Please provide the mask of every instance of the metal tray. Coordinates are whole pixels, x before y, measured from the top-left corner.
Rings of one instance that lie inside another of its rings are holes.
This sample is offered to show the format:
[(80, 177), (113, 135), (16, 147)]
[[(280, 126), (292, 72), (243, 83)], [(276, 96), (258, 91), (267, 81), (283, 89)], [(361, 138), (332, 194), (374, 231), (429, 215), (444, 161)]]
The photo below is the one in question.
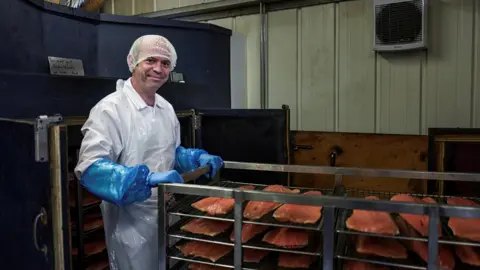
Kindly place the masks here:
[[(229, 213), (225, 215), (220, 215), (212, 216), (207, 214), (192, 207), (191, 204), (204, 198), (203, 196), (186, 196), (181, 200), (177, 202), (169, 211), (168, 214), (186, 217), (199, 217), (234, 222), (234, 217), (233, 210)], [(243, 219), (244, 223), (256, 224), (263, 225), (281, 227), (286, 227), (313, 230), (322, 230), (323, 224), (323, 216), (316, 224), (300, 224), (285, 222), (278, 222), (272, 215), (275, 210), (265, 215), (261, 219), (253, 221), (247, 219)], [(237, 188), (246, 185), (253, 185), (256, 190), (261, 190), (267, 186), (267, 185), (223, 181), (215, 184), (217, 186), (231, 188)], [(300, 194), (311, 190), (321, 191), (324, 195), (331, 195), (334, 191), (331, 189), (315, 189), (307, 188), (289, 187), (292, 189), (296, 188), (300, 190)], [(244, 210), (248, 202), (249, 201), (244, 201), (242, 208)], [(323, 215), (323, 208), (322, 213)]]
[[(218, 261), (214, 263), (207, 259), (202, 258), (198, 257), (189, 256), (189, 257), (183, 255), (181, 251), (174, 246), (169, 248), (167, 256), (172, 259), (193, 263), (200, 263), (229, 268), (234, 268), (234, 249), (226, 255), (218, 260)], [(267, 264), (272, 261), (272, 257), (273, 253), (269, 253), (258, 263), (243, 263), (243, 269), (249, 270), (268, 269)], [(184, 239), (179, 241), (176, 245), (182, 245), (191, 240)]]
[[(339, 235), (339, 243), (345, 243), (337, 247), (336, 254), (336, 258), (342, 261), (346, 260), (357, 261), (361, 261), (376, 264), (392, 267), (392, 269), (417, 269), (422, 270), (427, 269), (427, 263), (422, 260), (417, 254), (411, 251), (407, 248), (408, 259), (394, 259), (371, 255), (359, 254), (355, 249), (355, 243), (352, 235)], [(452, 252), (455, 258), (455, 269), (470, 270), (479, 269), (480, 267), (476, 266), (469, 265), (463, 262), (457, 257), (452, 246)], [(342, 269), (343, 265), (343, 262), (339, 263), (339, 269)]]
[[(322, 240), (322, 233), (317, 231), (311, 231), (310, 234), (309, 244), (307, 247), (298, 249), (289, 249), (280, 247), (263, 242), (262, 240), (265, 234), (269, 231), (277, 228), (275, 227), (268, 229), (264, 232), (257, 235), (246, 243), (242, 244), (243, 247), (255, 249), (261, 249), (276, 252), (283, 252), (317, 256), (321, 256)], [(233, 223), (231, 228), (224, 232), (214, 237), (204, 235), (188, 233), (180, 229), (183, 225), (189, 222), (193, 218), (184, 218), (168, 228), (167, 234), (170, 237), (188, 240), (194, 240), (226, 245), (234, 246), (234, 242), (230, 241), (230, 236), (234, 228)]]
[(426, 269), (426, 263), (418, 257), (418, 255), (412, 252), (407, 249), (408, 259), (397, 259), (389, 258), (378, 256), (361, 254), (356, 251), (354, 237), (353, 235), (339, 235), (338, 242), (336, 243), (344, 243), (338, 246), (336, 254), (336, 258), (344, 260), (361, 261), (376, 264), (392, 267), (398, 267), (404, 269)]
[[(414, 237), (398, 235), (384, 235), (357, 231), (348, 229), (346, 226), (346, 220), (352, 215), (353, 211), (352, 209), (341, 209), (336, 226), (336, 232), (342, 234), (364, 235), (407, 240), (414, 240), (428, 242), (428, 237), (424, 236)], [(436, 200), (440, 204), (446, 204), (446, 199), (452, 196), (444, 196), (424, 194), (401, 193), (393, 192), (388, 192), (372, 191), (353, 189), (346, 189), (346, 196), (351, 197), (357, 197), (376, 196), (382, 199), (388, 200), (393, 196), (399, 194), (406, 194), (417, 197), (430, 197)], [(476, 242), (459, 238), (454, 236), (451, 230), (448, 226), (448, 217), (441, 216), (440, 220), (442, 231), (442, 237), (440, 237), (438, 242), (441, 244), (454, 244), (463, 245), (480, 246), (480, 242)], [(398, 213), (390, 213), (395, 223)]]
[[(471, 246), (480, 247), (480, 242), (478, 241), (471, 240), (462, 238), (455, 236), (448, 224), (450, 217), (440, 217), (442, 223), (442, 227), (444, 234), (444, 236), (440, 239), (439, 243), (443, 243), (457, 245), (467, 245)], [(480, 199), (476, 198), (469, 198), (463, 197), (463, 198), (472, 200), (480, 204)], [(444, 203), (447, 204), (447, 203), (446, 199), (453, 196), (446, 196), (444, 199)]]
[[(228, 268), (234, 268), (234, 258), (233, 260), (234, 250), (225, 256), (215, 263), (208, 260), (202, 258), (192, 257), (187, 257), (182, 254), (176, 247), (171, 247), (167, 253), (169, 258), (174, 259), (180, 261), (171, 269), (181, 270), (188, 269), (188, 265), (191, 263), (199, 263)], [(265, 256), (260, 263), (243, 263), (243, 269), (250, 270), (265, 270), (269, 269), (286, 270), (302, 269), (305, 270), (317, 270), (322, 269), (322, 261), (320, 256), (310, 265), (310, 268), (285, 268), (277, 266), (278, 262), (278, 252), (271, 252)], [(182, 240), (177, 244), (181, 245), (189, 240)]]
[[(321, 259), (319, 264), (317, 259), (317, 262), (312, 264), (310, 268), (290, 268), (278, 267), (274, 265), (276, 264), (270, 263), (266, 264), (261, 270), (265, 269), (271, 270), (269, 269), (286, 270), (296, 270), (294, 269), (303, 270), (319, 270), (323, 269), (322, 265), (321, 264)], [(178, 261), (174, 266), (169, 269), (176, 270), (189, 270), (189, 265), (193, 262), (187, 261)], [(231, 269), (235, 268), (233, 266), (229, 266), (225, 268), (225, 269), (229, 268)], [(273, 262), (277, 262), (277, 258), (271, 258), (275, 261), (271, 261)], [(204, 263), (202, 262), (195, 262), (198, 263)], [(247, 268), (242, 268), (245, 269)]]

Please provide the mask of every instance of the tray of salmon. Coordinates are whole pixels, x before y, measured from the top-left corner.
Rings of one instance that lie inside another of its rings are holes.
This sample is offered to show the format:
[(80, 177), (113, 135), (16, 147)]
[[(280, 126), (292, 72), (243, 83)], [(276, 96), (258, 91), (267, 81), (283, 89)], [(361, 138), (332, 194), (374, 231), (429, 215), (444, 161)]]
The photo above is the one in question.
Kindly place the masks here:
[[(480, 247), (480, 219), (469, 219), (454, 217), (444, 217), (442, 220), (443, 228), (445, 232), (447, 237), (457, 242), (461, 242), (469, 245), (470, 246)], [(471, 206), (476, 207), (480, 206), (480, 202), (479, 199), (475, 198), (447, 197), (444, 202), (449, 205), (464, 206)]]
[[(234, 246), (191, 240), (182, 240), (169, 250), (168, 256), (172, 259), (182, 261), (185, 263), (177, 265), (175, 269), (225, 269), (234, 267)], [(244, 248), (243, 249), (243, 269), (320, 269), (321, 261), (316, 256), (312, 256), (299, 254), (294, 254), (281, 252), (277, 253), (262, 249)]]
[[(276, 203), (272, 202), (252, 201), (245, 201), (242, 206), (243, 212), (244, 223), (270, 226), (285, 227), (314, 230), (321, 230), (323, 223), (321, 206), (314, 206)], [(202, 217), (212, 219), (227, 221), (234, 221), (234, 216), (233, 212), (234, 206), (234, 199), (228, 198), (194, 196), (186, 196), (168, 211), (170, 215), (174, 215), (192, 217)], [(262, 185), (224, 181), (218, 183), (217, 186), (250, 190), (256, 190), (268, 192), (275, 192), (314, 195), (330, 195), (333, 190), (316, 190), (305, 188), (290, 188), (280, 185)]]
[[(429, 219), (428, 215), (419, 215), (404, 213), (392, 213), (368, 210), (353, 209), (345, 209), (341, 211), (340, 216), (342, 220), (336, 223), (338, 233), (364, 235), (387, 237), (391, 238), (416, 240), (428, 242), (428, 227)], [(445, 200), (443, 196), (417, 194), (393, 193), (370, 191), (347, 190), (349, 197), (362, 197), (368, 200), (387, 200), (399, 202), (428, 203), (436, 203), (443, 204)], [(417, 233), (416, 236), (401, 234), (395, 220), (398, 216), (402, 217), (407, 223), (409, 227), (414, 228)], [(440, 236), (439, 242), (447, 244), (454, 240), (443, 232), (442, 226), (447, 222), (448, 218), (440, 217), (438, 224), (438, 228)], [(352, 196), (351, 193), (356, 193)]]
[[(403, 243), (408, 250), (418, 255), (425, 264), (428, 260), (428, 231), (429, 217), (426, 215), (418, 215), (399, 213), (390, 213), (384, 212), (354, 209), (354, 210), (344, 210), (340, 216), (340, 220), (337, 224), (337, 232), (343, 234), (356, 235), (356, 239), (380, 239), (386, 243), (392, 240)], [(440, 217), (438, 227), (440, 236), (439, 241), (439, 254), (440, 264), (446, 269), (453, 269), (454, 265), (465, 264), (480, 266), (480, 251), (478, 247), (478, 243), (473, 243), (475, 236), (480, 235), (480, 224), (470, 226), (479, 220), (473, 219), (467, 223), (464, 219)], [(376, 200), (381, 198), (396, 201), (432, 203), (447, 203), (451, 205), (472, 205), (474, 200), (463, 199), (454, 197), (450, 197), (403, 194), (393, 194), (385, 196), (385, 193), (379, 194), (370, 194), (361, 194), (367, 199)]]
[(345, 261), (343, 269), (359, 269), (360, 266), (367, 267), (361, 269), (394, 269), (394, 267), (405, 269), (426, 269), (426, 263), (407, 248), (401, 240), (390, 238), (377, 237), (362, 235), (349, 235), (343, 234), (338, 236), (338, 243), (342, 243), (338, 247), (336, 257)]
[[(359, 235), (339, 235), (339, 243), (346, 243), (338, 249), (336, 257), (344, 260), (344, 265), (343, 269), (359, 269), (360, 266), (367, 267), (361, 269), (427, 269), (428, 257), (428, 243), (412, 240), (396, 239)], [(438, 259), (442, 270), (452, 269), (472, 270), (478, 268), (479, 253), (475, 253), (468, 249), (471, 247), (460, 245), (453, 245), (441, 244), (439, 247), (439, 254)], [(405, 229), (405, 224), (401, 228)]]
[[(295, 254), (317, 256), (321, 255), (322, 240), (322, 236), (321, 232), (295, 228), (268, 226), (248, 223), (242, 225), (242, 245), (246, 248), (259, 249), (274, 252), (286, 252)], [(169, 237), (213, 243), (234, 246), (234, 227), (233, 222), (220, 220), (215, 220), (203, 218), (184, 218), (169, 228), (168, 233)]]

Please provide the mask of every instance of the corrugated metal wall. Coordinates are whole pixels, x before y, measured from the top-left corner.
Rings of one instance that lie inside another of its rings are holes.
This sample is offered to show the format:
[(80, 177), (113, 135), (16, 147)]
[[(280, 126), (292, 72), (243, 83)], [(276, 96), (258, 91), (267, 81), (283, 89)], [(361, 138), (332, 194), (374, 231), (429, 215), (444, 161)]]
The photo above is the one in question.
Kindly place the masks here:
[[(360, 0), (349, 2), (268, 13), (268, 92), (269, 106), (278, 108), (283, 104), (291, 105), (292, 113), (292, 129), (305, 130), (408, 134), (426, 134), (428, 127), (480, 127), (479, 63), (480, 59), (478, 40), (480, 33), (480, 3), (476, 0), (430, 0), (429, 38), (430, 46), (428, 53), (420, 52), (382, 56), (372, 52), (372, 0)], [(243, 33), (247, 39), (247, 98), (249, 108), (260, 108), (260, 68), (259, 64), (260, 46), (260, 20), (258, 14), (224, 19), (209, 22)], [(198, 3), (202, 0), (181, 1), (152, 0), (113, 0), (108, 7), (111, 12), (129, 15)]]

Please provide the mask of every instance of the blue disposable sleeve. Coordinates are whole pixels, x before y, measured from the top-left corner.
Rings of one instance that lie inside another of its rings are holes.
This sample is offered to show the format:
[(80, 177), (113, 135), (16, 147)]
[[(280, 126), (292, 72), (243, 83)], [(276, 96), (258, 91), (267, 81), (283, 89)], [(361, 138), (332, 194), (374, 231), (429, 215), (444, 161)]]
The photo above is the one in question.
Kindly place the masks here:
[(199, 163), (199, 159), (200, 155), (208, 153), (205, 150), (192, 148), (185, 148), (181, 146), (180, 146), (176, 148), (175, 163), (174, 169), (180, 173), (183, 173), (197, 169), (200, 165)]
[(146, 165), (138, 165), (134, 167), (127, 167), (116, 163), (106, 159), (101, 159), (91, 164), (82, 175), (80, 180), (82, 185), (89, 191), (97, 196), (101, 199), (109, 202), (113, 204), (121, 206), (143, 201), (147, 199), (151, 196), (151, 188), (148, 183), (150, 172)]

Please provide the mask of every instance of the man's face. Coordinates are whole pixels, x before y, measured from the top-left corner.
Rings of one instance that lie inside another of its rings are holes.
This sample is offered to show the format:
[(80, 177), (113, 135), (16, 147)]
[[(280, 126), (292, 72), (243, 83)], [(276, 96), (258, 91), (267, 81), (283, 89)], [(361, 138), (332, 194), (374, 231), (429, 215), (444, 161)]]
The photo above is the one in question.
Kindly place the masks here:
[(171, 63), (167, 58), (157, 57), (149, 57), (143, 61), (138, 64), (133, 73), (132, 76), (136, 77), (138, 83), (141, 84), (141, 88), (148, 89), (154, 91), (158, 90), (168, 79), (170, 71)]

